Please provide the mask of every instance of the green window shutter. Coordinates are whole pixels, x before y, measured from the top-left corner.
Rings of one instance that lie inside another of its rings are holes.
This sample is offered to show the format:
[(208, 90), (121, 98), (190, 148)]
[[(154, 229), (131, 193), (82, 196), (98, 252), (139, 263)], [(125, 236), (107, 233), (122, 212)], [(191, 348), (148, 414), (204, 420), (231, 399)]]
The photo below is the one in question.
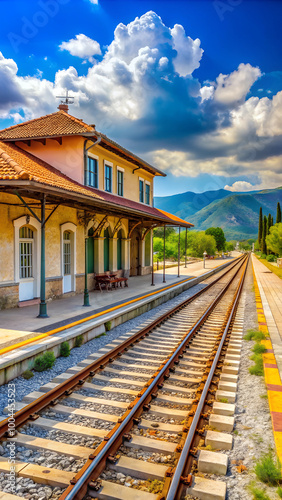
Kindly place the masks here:
[(119, 231), (117, 237), (118, 235), (117, 244), (117, 269), (122, 269), (122, 231)]
[(109, 233), (108, 229), (109, 228), (105, 229), (104, 234), (104, 272), (111, 270), (109, 268)]

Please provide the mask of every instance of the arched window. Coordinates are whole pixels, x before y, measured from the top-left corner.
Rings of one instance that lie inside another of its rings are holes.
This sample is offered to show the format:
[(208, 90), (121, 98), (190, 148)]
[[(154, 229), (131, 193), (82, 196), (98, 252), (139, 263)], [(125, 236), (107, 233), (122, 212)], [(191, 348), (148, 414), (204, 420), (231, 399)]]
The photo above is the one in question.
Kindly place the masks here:
[(34, 243), (33, 232), (31, 228), (27, 226), (22, 226), (19, 231), (19, 245), (20, 267), (20, 279), (31, 278), (33, 277), (33, 264), (34, 256), (33, 258), (34, 247)]

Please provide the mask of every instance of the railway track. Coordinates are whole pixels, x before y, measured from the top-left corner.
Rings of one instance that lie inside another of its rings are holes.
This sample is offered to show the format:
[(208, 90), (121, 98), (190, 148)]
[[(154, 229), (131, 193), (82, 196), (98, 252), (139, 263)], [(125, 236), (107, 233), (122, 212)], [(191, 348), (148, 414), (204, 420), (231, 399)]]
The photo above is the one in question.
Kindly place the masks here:
[[(24, 399), (31, 402), (15, 414), (16, 433), (10, 429), (8, 420), (0, 422), (0, 435), (3, 440), (4, 455), (0, 461), (2, 473), (8, 472), (8, 444), (15, 443), (15, 455), (22, 457), (16, 467), (18, 476), (30, 480), (30, 489), (41, 494), (42, 500), (47, 498), (65, 500), (89, 498), (139, 500), (176, 499), (191, 491), (198, 468), (199, 445), (203, 442), (203, 433), (211, 419), (216, 426), (216, 415), (210, 414), (216, 390), (232, 385), (233, 368), (223, 364), (223, 356), (226, 351), (226, 343), (233, 328), (248, 258), (242, 257), (216, 278), (207, 280), (206, 287), (144, 328), (121, 337), (41, 388), (41, 392), (31, 394)], [(224, 367), (226, 382), (219, 382), (218, 375)], [(218, 402), (216, 406), (227, 404)]]

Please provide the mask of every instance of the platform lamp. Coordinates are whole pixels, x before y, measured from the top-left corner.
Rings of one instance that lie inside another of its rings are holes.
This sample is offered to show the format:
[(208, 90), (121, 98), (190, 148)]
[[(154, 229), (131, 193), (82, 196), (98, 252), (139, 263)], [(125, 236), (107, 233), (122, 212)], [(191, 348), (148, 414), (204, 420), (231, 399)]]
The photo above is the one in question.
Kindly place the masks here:
[(205, 252), (204, 250), (203, 257), (203, 267), (205, 270), (205, 261), (207, 254), (206, 250)]

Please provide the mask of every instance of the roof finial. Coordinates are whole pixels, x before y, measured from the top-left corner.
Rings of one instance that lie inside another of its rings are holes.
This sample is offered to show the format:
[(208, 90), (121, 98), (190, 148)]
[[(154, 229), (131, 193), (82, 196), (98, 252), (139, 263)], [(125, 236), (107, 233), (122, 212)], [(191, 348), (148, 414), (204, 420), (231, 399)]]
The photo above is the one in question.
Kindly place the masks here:
[(70, 97), (68, 94), (68, 89), (66, 89), (66, 95), (64, 96), (56, 96), (56, 98), (60, 98), (63, 99), (58, 107), (59, 110), (64, 110), (62, 111), (68, 112), (68, 104), (73, 104), (74, 101), (71, 99), (74, 99), (74, 97)]

